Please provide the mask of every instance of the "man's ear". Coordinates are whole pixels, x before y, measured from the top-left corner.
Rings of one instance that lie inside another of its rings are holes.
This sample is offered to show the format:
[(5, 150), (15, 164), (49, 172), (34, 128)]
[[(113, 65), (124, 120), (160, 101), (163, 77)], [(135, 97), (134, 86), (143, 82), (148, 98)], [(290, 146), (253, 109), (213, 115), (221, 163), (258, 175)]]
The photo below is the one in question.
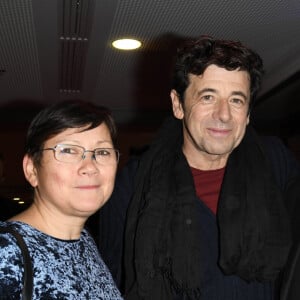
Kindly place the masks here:
[(173, 88), (170, 93), (170, 95), (172, 103), (172, 107), (174, 116), (178, 119), (183, 119), (184, 115), (184, 113), (183, 109), (182, 104), (177, 93)]
[(32, 187), (34, 187), (38, 186), (38, 182), (36, 166), (35, 168), (32, 158), (30, 157), (26, 154), (23, 159), (23, 169), (25, 177)]

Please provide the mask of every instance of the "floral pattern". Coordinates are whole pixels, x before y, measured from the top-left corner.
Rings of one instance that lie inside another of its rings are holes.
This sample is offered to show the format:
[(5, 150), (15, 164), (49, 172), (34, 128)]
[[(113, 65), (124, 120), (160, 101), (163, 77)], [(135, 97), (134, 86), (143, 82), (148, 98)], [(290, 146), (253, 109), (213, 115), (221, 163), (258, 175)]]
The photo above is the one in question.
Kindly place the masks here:
[[(41, 232), (25, 223), (19, 222), (0, 222), (0, 226), (10, 225), (22, 235), (27, 245), (33, 263), (34, 279), (34, 286), (33, 299), (111, 299), (118, 300), (122, 298), (116, 286), (108, 269), (101, 258), (95, 243), (93, 239), (87, 231), (83, 230), (79, 240), (62, 240), (54, 238)], [(21, 299), (23, 283), (23, 264), (21, 252), (14, 238), (10, 233), (0, 234), (0, 299)]]

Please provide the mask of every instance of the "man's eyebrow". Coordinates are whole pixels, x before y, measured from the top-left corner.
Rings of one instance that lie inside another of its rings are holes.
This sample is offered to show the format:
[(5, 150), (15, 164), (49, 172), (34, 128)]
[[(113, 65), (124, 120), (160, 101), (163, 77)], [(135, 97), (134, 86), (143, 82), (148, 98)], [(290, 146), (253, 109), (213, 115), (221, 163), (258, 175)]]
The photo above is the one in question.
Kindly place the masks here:
[(242, 96), (246, 101), (248, 98), (245, 93), (244, 93), (240, 91), (235, 91), (231, 93), (233, 94), (231, 95), (236, 96), (234, 95), (238, 96)]
[(208, 92), (217, 93), (217, 90), (212, 88), (206, 88), (199, 90), (197, 93), (198, 96), (200, 96), (204, 93)]
[[(197, 93), (198, 96), (200, 96), (205, 93), (207, 92), (218, 93), (216, 89), (210, 88), (206, 88), (199, 90)], [(247, 95), (244, 92), (240, 91), (234, 91), (230, 94), (233, 96), (239, 96), (243, 97), (246, 101), (248, 99)]]

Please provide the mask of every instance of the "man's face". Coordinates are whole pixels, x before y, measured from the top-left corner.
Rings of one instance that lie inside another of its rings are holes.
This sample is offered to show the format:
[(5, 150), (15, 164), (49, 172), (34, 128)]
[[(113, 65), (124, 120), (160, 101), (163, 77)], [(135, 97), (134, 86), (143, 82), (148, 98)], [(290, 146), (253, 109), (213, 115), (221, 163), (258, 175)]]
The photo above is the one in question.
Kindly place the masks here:
[(215, 65), (210, 65), (201, 76), (189, 74), (190, 83), (185, 93), (184, 105), (182, 105), (179, 100), (176, 91), (172, 90), (171, 95), (174, 114), (176, 118), (182, 119), (184, 124), (183, 129), (184, 141), (183, 150), (191, 166), (205, 168), (214, 168), (210, 162), (213, 161), (218, 162), (214, 165), (216, 168), (225, 166), (227, 160), (229, 155), (239, 144), (244, 136), (246, 127), (249, 121), (250, 82), (248, 72), (236, 70), (230, 71)]

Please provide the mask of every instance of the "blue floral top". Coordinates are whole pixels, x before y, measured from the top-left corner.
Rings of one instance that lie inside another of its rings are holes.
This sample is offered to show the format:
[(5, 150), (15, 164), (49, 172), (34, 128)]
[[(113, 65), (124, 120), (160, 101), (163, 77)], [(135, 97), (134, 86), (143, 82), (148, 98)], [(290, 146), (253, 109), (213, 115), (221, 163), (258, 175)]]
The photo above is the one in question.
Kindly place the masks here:
[[(10, 225), (22, 235), (27, 245), (32, 260), (34, 276), (33, 284), (34, 286), (33, 299), (104, 299), (113, 299), (118, 300), (122, 298), (116, 286), (108, 269), (101, 258), (93, 239), (87, 231), (83, 229), (80, 239), (76, 240), (62, 240), (49, 236), (26, 224), (21, 222), (0, 222), (0, 226)], [(2, 233), (0, 236), (0, 299), (21, 299), (21, 295), (23, 286), (23, 265), (21, 251), (17, 244), (15, 239), (11, 234)]]

